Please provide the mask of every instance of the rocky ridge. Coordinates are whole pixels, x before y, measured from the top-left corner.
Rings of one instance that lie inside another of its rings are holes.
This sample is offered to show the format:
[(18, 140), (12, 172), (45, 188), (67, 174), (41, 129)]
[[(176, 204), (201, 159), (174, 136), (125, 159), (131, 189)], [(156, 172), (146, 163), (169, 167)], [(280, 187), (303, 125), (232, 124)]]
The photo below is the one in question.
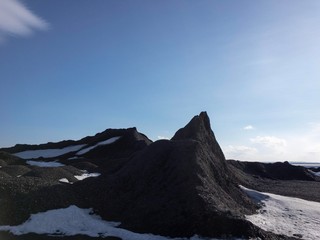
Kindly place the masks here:
[[(262, 230), (244, 219), (245, 214), (255, 213), (257, 206), (239, 187), (239, 183), (248, 185), (256, 172), (249, 172), (246, 167), (240, 164), (227, 162), (210, 126), (210, 121), (206, 112), (202, 112), (176, 133), (172, 139), (153, 142), (134, 128), (126, 129), (110, 129), (91, 137), (87, 137), (77, 141), (72, 140), (38, 145), (17, 145), (11, 148), (1, 149), (0, 158), (0, 225), (15, 225), (24, 222), (31, 214), (51, 209), (68, 207), (73, 204), (83, 208), (92, 208), (106, 220), (121, 221), (123, 227), (138, 232), (149, 232), (162, 235), (188, 237), (196, 234), (212, 237), (259, 237), (263, 239), (289, 239), (288, 237), (276, 235)], [(54, 168), (39, 167), (27, 164), (29, 159), (21, 159), (7, 153), (23, 156), (29, 155), (32, 150), (33, 161), (50, 163), (54, 161), (64, 165)], [(86, 179), (81, 181), (74, 177), (82, 174), (83, 170), (101, 173), (99, 177)], [(262, 170), (268, 167), (261, 167), (256, 171), (260, 174)], [(58, 181), (62, 178), (67, 179), (69, 183)]]

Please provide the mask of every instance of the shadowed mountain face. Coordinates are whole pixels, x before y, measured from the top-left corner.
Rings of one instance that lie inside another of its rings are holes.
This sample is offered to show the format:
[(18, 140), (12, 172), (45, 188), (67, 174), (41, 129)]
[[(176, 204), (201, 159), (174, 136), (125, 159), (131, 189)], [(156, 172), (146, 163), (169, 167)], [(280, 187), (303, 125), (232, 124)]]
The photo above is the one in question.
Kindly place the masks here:
[[(19, 224), (26, 220), (30, 214), (57, 208), (65, 208), (72, 204), (85, 208), (92, 208), (106, 220), (122, 222), (122, 227), (139, 232), (144, 232), (170, 236), (180, 236), (185, 237), (197, 234), (214, 237), (229, 236), (261, 237), (263, 239), (287, 239), (264, 231), (245, 220), (243, 215), (253, 213), (257, 206), (239, 189), (239, 179), (233, 168), (229, 166), (211, 128), (209, 119), (206, 112), (202, 112), (177, 132), (171, 140), (162, 140), (152, 143), (149, 139), (134, 128), (124, 129), (110, 129), (91, 137), (87, 137), (77, 141), (66, 141), (37, 145), (17, 145), (11, 148), (0, 149), (25, 158), (18, 158), (6, 153), (0, 153), (0, 220), (0, 224)], [(46, 164), (58, 163), (64, 165), (53, 168), (40, 167), (28, 164), (28, 155), (35, 162)], [(100, 173), (100, 177), (88, 178), (82, 181), (77, 176), (83, 174), (83, 170)]]

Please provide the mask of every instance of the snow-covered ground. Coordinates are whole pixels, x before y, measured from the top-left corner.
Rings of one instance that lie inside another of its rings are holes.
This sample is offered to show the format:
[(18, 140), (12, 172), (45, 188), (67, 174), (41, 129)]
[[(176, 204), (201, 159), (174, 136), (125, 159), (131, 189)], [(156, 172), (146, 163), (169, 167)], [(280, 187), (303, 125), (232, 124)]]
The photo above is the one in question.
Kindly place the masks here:
[(320, 203), (318, 202), (307, 201), (302, 199), (282, 196), (269, 193), (263, 193), (242, 187), (243, 190), (252, 198), (261, 203), (262, 207), (257, 214), (245, 216), (249, 221), (263, 229), (269, 231), (279, 234), (283, 234), (289, 236), (302, 237), (302, 239), (313, 240), (320, 240)]
[(115, 136), (117, 137), (113, 137), (104, 141), (102, 141), (98, 143), (93, 146), (88, 147), (83, 149), (76, 153), (76, 155), (82, 155), (86, 153), (99, 146), (111, 144), (115, 142), (122, 137), (120, 136)]
[(58, 162), (52, 161), (48, 162), (40, 161), (36, 161), (28, 160), (30, 161), (26, 161), (26, 163), (33, 166), (44, 167), (57, 167), (66, 166), (63, 164)]
[[(22, 224), (17, 226), (0, 226), (0, 231), (9, 231), (16, 235), (21, 235), (29, 233), (70, 236), (80, 234), (87, 235), (93, 237), (102, 237), (113, 236), (118, 237), (124, 240), (169, 240), (172, 238), (150, 234), (141, 234), (132, 232), (118, 227), (120, 223), (114, 222), (108, 222), (103, 220), (98, 216), (92, 213), (92, 209), (81, 209), (76, 206), (72, 205), (67, 208), (52, 210), (36, 214), (32, 214), (28, 220)], [(175, 240), (209, 240), (211, 239), (195, 236), (191, 238), (175, 238)]]
[(12, 154), (23, 159), (35, 159), (40, 157), (47, 158), (51, 158), (63, 155), (70, 152), (74, 152), (78, 151), (87, 144), (83, 144), (79, 145), (76, 145), (67, 147), (60, 149), (50, 149), (34, 150), (30, 150), (16, 153)]

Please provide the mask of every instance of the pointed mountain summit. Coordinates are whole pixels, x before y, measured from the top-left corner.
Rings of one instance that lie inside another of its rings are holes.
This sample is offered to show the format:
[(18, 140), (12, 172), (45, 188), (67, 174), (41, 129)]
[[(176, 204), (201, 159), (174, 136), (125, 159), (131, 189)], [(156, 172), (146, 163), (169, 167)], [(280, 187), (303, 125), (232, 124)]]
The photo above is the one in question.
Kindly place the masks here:
[(179, 129), (175, 134), (171, 140), (178, 140), (191, 139), (196, 140), (202, 143), (203, 144), (209, 145), (214, 149), (212, 149), (218, 158), (223, 159), (225, 159), (224, 155), (219, 145), (211, 128), (210, 121), (210, 120), (206, 112), (202, 112), (198, 115), (193, 117), (191, 121), (183, 128)]
[(219, 162), (221, 170), (224, 172), (228, 171), (227, 168), (224, 154), (220, 147), (211, 128), (210, 119), (205, 111), (198, 115), (193, 117), (191, 121), (183, 128), (179, 129), (175, 134), (171, 140), (175, 141), (191, 139), (197, 141), (207, 148), (207, 152), (208, 151), (213, 154), (212, 158), (217, 162)]

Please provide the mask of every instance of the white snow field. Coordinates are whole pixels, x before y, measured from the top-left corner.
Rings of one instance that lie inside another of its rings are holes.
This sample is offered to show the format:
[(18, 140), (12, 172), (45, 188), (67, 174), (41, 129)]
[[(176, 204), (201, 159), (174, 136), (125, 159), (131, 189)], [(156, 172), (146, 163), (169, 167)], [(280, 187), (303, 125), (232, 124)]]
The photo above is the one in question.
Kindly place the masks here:
[(48, 162), (40, 161), (34, 161), (30, 160), (25, 162), (29, 165), (41, 167), (61, 167), (66, 165), (63, 164), (58, 162), (52, 161)]
[(76, 155), (82, 155), (86, 153), (99, 146), (111, 144), (115, 142), (121, 138), (121, 136), (115, 136), (117, 137), (113, 137), (104, 141), (102, 141), (98, 143), (93, 146), (88, 147), (84, 149), (83, 149), (76, 153)]
[(260, 202), (262, 206), (262, 208), (258, 210), (258, 213), (253, 215), (247, 215), (246, 217), (249, 221), (263, 229), (278, 234), (283, 234), (289, 236), (301, 237), (302, 239), (311, 240), (320, 240), (320, 203), (305, 200), (297, 198), (289, 197), (268, 193), (263, 193), (245, 188), (241, 186), (242, 189), (252, 198)]
[[(108, 222), (103, 220), (98, 216), (92, 213), (92, 209), (81, 209), (74, 205), (72, 205), (67, 208), (63, 209), (49, 210), (49, 211), (36, 214), (32, 214), (28, 220), (22, 224), (17, 226), (0, 226), (0, 231), (9, 231), (16, 235), (21, 235), (29, 233), (70, 236), (79, 234), (86, 235), (93, 237), (102, 237), (113, 236), (118, 237), (124, 240), (169, 240), (173, 238), (150, 234), (142, 234), (136, 233), (117, 227), (121, 223), (113, 222)], [(189, 238), (175, 238), (175, 240), (216, 240), (214, 239), (202, 238), (197, 236)]]
[(34, 150), (30, 150), (16, 153), (12, 154), (23, 159), (33, 159), (41, 157), (46, 158), (51, 158), (63, 155), (70, 152), (74, 152), (78, 151), (87, 144), (83, 144), (79, 145), (76, 145), (67, 147), (60, 149), (50, 149)]

